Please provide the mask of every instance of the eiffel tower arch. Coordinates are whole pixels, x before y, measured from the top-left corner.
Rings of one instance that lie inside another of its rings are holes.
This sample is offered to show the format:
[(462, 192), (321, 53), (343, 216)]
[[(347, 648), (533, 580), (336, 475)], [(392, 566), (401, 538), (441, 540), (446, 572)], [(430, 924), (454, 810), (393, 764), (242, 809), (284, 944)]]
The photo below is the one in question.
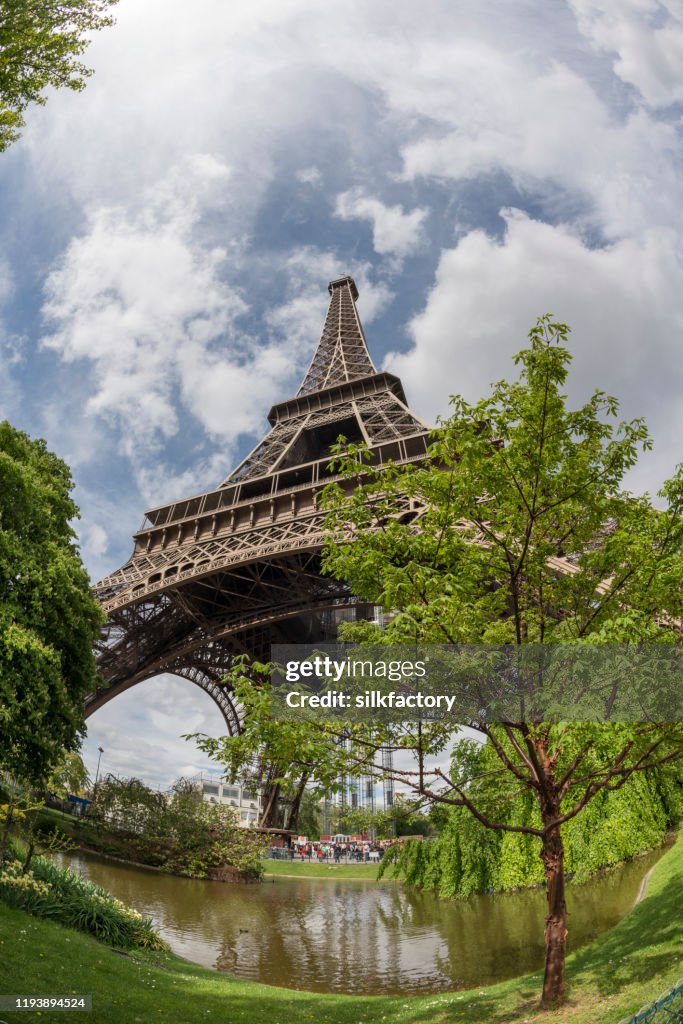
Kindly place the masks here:
[(223, 678), (237, 653), (269, 661), (271, 644), (334, 640), (339, 609), (358, 605), (344, 584), (323, 575), (320, 569), (324, 515), (319, 506), (318, 491), (335, 476), (330, 472), (330, 448), (341, 433), (350, 441), (368, 444), (373, 464), (406, 463), (425, 458), (428, 428), (409, 408), (400, 379), (390, 373), (378, 372), (372, 361), (356, 306), (358, 292), (352, 277), (345, 276), (329, 283), (330, 303), (318, 346), (297, 395), (272, 407), (268, 415), (269, 433), (216, 489), (149, 510), (141, 530), (134, 534), (134, 552), (124, 565), (95, 584), (94, 592), (107, 616), (98, 649), (98, 665), (102, 682), (86, 701), (86, 717), (129, 688), (162, 672), (183, 676), (209, 694), (221, 710), (230, 736), (240, 731), (239, 711)]

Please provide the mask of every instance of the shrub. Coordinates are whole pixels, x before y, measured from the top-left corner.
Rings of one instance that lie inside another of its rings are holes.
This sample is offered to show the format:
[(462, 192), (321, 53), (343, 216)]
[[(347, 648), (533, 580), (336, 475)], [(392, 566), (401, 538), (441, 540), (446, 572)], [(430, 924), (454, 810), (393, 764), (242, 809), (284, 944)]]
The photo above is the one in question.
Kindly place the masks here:
[[(446, 897), (467, 897), (476, 893), (511, 890), (544, 883), (543, 867), (539, 856), (540, 842), (535, 836), (513, 832), (494, 832), (483, 827), (462, 807), (453, 807), (440, 836), (431, 842), (410, 841), (393, 856), (394, 873), (416, 888), (431, 889)], [(656, 770), (632, 777), (619, 791), (599, 794), (580, 816), (570, 820), (562, 828), (565, 845), (565, 868), (579, 882), (601, 869), (630, 859), (661, 844), (670, 828), (677, 825), (683, 816), (683, 779)], [(540, 824), (537, 807), (530, 793), (525, 793), (509, 802), (508, 820), (510, 824)], [(479, 755), (482, 763), (487, 754), (484, 749)]]
[(136, 779), (117, 779), (109, 775), (99, 786), (88, 822), (82, 824), (92, 831), (78, 834), (89, 846), (101, 852), (115, 852), (104, 844), (111, 841), (122, 844), (115, 855), (160, 867), (170, 873), (199, 878), (239, 879), (246, 881), (259, 881), (263, 875), (262, 857), (268, 840), (250, 830), (240, 827), (234, 808), (203, 802), (201, 791), (191, 781), (180, 779), (175, 783), (168, 801)]
[(8, 906), (26, 911), (37, 917), (49, 918), (67, 926), (85, 932), (110, 945), (121, 948), (141, 947), (156, 950), (167, 950), (167, 945), (154, 931), (151, 920), (125, 905), (102, 888), (67, 869), (61, 868), (43, 858), (35, 857), (30, 872), (23, 873), (19, 859), (8, 860), (0, 873), (0, 897)]

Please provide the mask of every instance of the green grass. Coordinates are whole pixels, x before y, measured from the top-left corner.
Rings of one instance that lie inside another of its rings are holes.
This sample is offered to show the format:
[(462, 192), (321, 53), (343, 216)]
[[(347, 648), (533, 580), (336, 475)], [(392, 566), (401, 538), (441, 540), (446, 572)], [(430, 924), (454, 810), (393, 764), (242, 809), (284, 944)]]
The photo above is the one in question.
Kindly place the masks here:
[(282, 861), (268, 859), (264, 861), (266, 876), (280, 876), (326, 878), (349, 878), (375, 880), (377, 876), (378, 865), (372, 864), (347, 864), (321, 863), (296, 860), (292, 861)]
[[(211, 1021), (226, 1024), (285, 1024), (294, 1018), (301, 1024), (383, 1024), (507, 1024), (614, 1024), (671, 987), (683, 972), (683, 838), (656, 864), (644, 899), (615, 929), (568, 959), (569, 1002), (561, 1011), (538, 1013), (539, 973), (480, 990), (424, 997), (347, 997), (288, 991), (246, 982), (196, 966), (172, 955), (137, 952), (124, 956), (78, 933), (0, 906), (0, 960), (3, 992), (18, 994), (94, 994), (94, 1011), (84, 1019), (90, 1024), (197, 1024)], [(64, 1024), (64, 1014), (2, 1013), (1, 1021), (35, 1020)]]
[(47, 828), (55, 828), (72, 836), (76, 828), (84, 819), (63, 812), (55, 808), (41, 807), (36, 813), (37, 820)]
[(67, 814), (53, 808), (41, 808), (36, 815), (41, 830), (46, 834), (55, 831), (81, 848), (134, 863), (146, 863), (150, 866), (158, 866), (163, 859), (158, 850), (150, 849), (148, 853), (135, 842), (135, 837), (107, 830), (101, 823), (91, 821), (87, 816), (82, 818)]

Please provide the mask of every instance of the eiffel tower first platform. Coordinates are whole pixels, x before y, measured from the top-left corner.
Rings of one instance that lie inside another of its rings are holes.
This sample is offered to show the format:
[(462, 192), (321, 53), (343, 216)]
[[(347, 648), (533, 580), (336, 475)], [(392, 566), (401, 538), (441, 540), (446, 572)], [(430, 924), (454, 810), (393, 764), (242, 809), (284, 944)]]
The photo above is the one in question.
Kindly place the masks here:
[(425, 457), (428, 429), (409, 409), (400, 379), (391, 374), (375, 370), (355, 304), (359, 294), (352, 277), (345, 276), (329, 283), (330, 303), (319, 343), (297, 396), (274, 406), (267, 417), (272, 429), (216, 489), (147, 511), (142, 529), (134, 535), (134, 551), (125, 565), (96, 584), (93, 590), (108, 617), (97, 652), (102, 683), (86, 702), (86, 717), (130, 687), (164, 672), (187, 678), (213, 697), (223, 714), (230, 736), (240, 730), (239, 716), (228, 687), (221, 682), (234, 655), (243, 653), (260, 660), (269, 660), (271, 644), (336, 639), (336, 618), (340, 609), (357, 603), (344, 585), (320, 572), (324, 516), (316, 496), (325, 484), (336, 477), (330, 472), (330, 448), (341, 434), (351, 442), (367, 442), (373, 464), (414, 462)]

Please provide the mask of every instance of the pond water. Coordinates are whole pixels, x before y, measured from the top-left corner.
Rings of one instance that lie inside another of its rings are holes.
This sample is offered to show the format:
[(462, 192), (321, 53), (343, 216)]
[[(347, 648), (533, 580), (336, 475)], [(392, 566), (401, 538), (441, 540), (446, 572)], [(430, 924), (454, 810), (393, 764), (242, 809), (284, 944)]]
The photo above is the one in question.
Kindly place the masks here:
[[(543, 967), (544, 892), (538, 890), (502, 895), (482, 895), (462, 902), (443, 900), (430, 893), (412, 892), (400, 883), (277, 877), (259, 884), (243, 885), (179, 878), (143, 868), (135, 868), (78, 851), (60, 859), (150, 918), (175, 952), (191, 960), (254, 981), (311, 991), (380, 994), (423, 994), (482, 986)], [(634, 905), (643, 877), (663, 853), (662, 849), (568, 889), (570, 951), (586, 943), (617, 923)]]

